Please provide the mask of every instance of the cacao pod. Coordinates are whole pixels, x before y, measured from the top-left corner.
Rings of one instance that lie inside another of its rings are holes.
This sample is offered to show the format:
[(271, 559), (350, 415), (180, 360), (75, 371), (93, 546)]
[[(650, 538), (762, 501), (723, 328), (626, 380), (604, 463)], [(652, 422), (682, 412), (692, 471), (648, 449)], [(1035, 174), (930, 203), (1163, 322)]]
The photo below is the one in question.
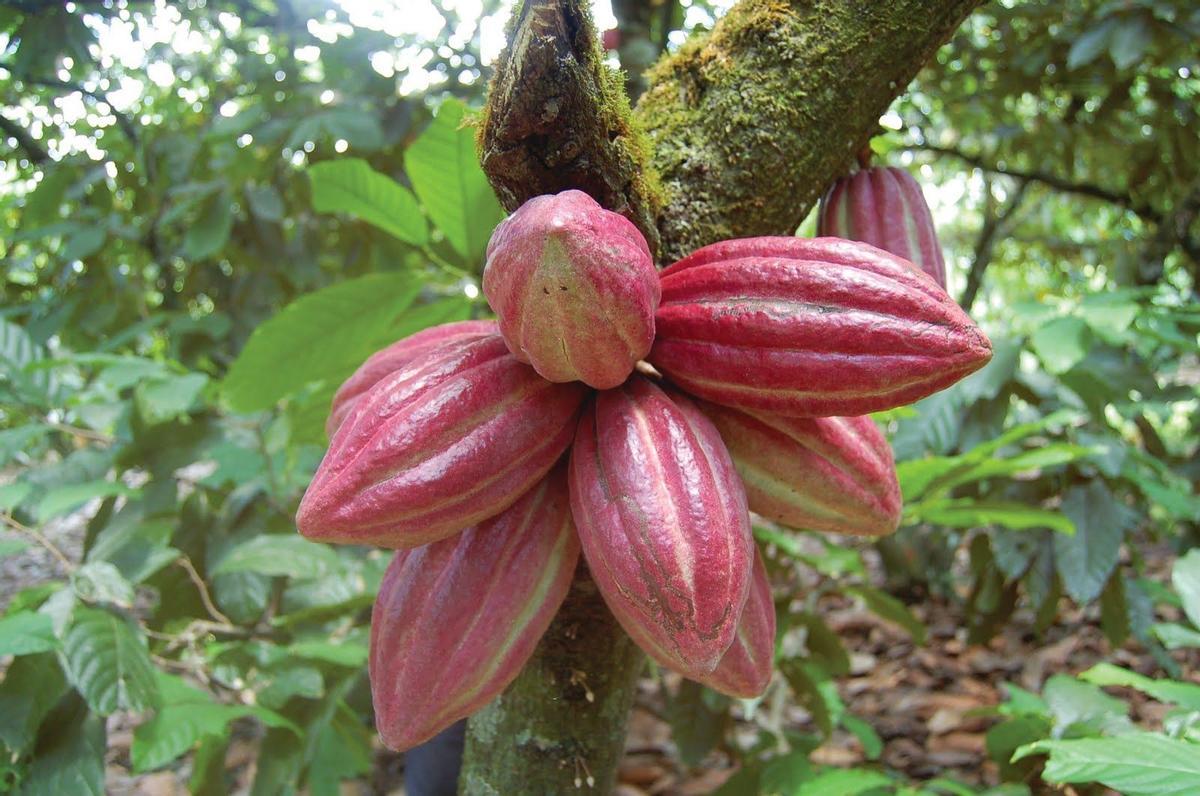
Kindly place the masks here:
[(369, 668), (377, 728), (386, 746), (401, 751), (423, 742), (477, 710), (504, 690), (525, 665), (567, 594), (579, 556), (579, 544), (571, 520), (564, 468), (560, 466), (504, 512), (453, 537), (425, 546), (397, 552), (382, 581), (372, 617)]
[(498, 333), (464, 333), (432, 346), (413, 361), (384, 377), (361, 397), (335, 435), (301, 503), (296, 520), (300, 532), (313, 540), (403, 548), (437, 541), (504, 510), (546, 473), (569, 445), (586, 389), (580, 384), (551, 384), (510, 355)]
[(705, 402), (701, 407), (720, 432), (742, 479), (751, 511), (788, 526), (812, 530), (875, 536), (894, 532), (899, 524), (902, 502), (891, 447), (871, 417), (842, 417), (798, 418), (766, 413), (749, 413)]
[(556, 195), (539, 196), (528, 201), (497, 227), (488, 245), (482, 291), (498, 317), (501, 332), (513, 354), (551, 382), (580, 380), (600, 390), (618, 386), (628, 377), (636, 362), (648, 353), (654, 338), (654, 313), (660, 297), (659, 283), (648, 245), (636, 226), (619, 214), (605, 210), (584, 192), (569, 190)]
[(683, 388), (700, 397), (734, 407), (799, 416), (864, 414), (910, 403), (945, 388), (984, 365), (992, 355), (988, 338), (933, 280), (902, 259), (866, 244), (833, 238), (764, 237), (726, 241), (702, 248), (662, 272), (662, 302), (656, 317), (658, 333), (649, 362)]
[(945, 262), (930, 210), (918, 183), (906, 170), (892, 167), (875, 167), (860, 170), (835, 182), (821, 200), (818, 218), (817, 234), (868, 243), (911, 262), (930, 276), (945, 290), (946, 284)]
[(739, 698), (751, 698), (761, 695), (771, 680), (775, 647), (776, 617), (771, 587), (761, 554), (756, 549), (751, 588), (739, 622), (735, 639), (713, 672), (693, 678), (720, 693)]
[(497, 333), (496, 321), (480, 320), (443, 324), (425, 329), (402, 339), (373, 354), (342, 384), (335, 394), (326, 426), (327, 435), (331, 438), (349, 413), (359, 398), (384, 377), (417, 358), (425, 351), (442, 341), (464, 334)]
[(613, 613), (629, 635), (652, 656), (690, 677), (712, 671), (732, 642), (750, 583), (753, 545), (744, 492), (728, 453), (711, 423), (687, 397), (669, 394), (637, 373), (618, 389), (598, 393), (581, 419), (571, 457), (570, 482), (571, 502), (583, 550), (592, 576)]

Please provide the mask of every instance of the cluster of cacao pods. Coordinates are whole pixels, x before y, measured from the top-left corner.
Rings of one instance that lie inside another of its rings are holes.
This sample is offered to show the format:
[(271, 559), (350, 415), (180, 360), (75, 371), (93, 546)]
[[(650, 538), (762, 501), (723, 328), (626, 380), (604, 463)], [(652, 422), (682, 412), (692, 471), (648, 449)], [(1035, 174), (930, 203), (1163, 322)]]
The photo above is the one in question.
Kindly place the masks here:
[(899, 522), (900, 498), (890, 447), (867, 413), (908, 403), (946, 387), (989, 361), (991, 344), (934, 280), (909, 260), (867, 244), (829, 237), (808, 240), (780, 237), (733, 240), (707, 246), (658, 273), (645, 241), (634, 225), (576, 190), (531, 200), (498, 226), (489, 245), (482, 286), (498, 320), (446, 324), (406, 338), (372, 356), (336, 393), (329, 422), (331, 445), (300, 506), (296, 521), (303, 535), (319, 541), (377, 545), (398, 550), (384, 578), (372, 619), (370, 670), (378, 730), (391, 748), (409, 749), (486, 704), (514, 680), (565, 598), (582, 552), (589, 573), (622, 628), (658, 663), (726, 694), (747, 697), (762, 693), (771, 677), (775, 635), (774, 604), (765, 566), (752, 538), (750, 510), (787, 526), (852, 534), (889, 534)]

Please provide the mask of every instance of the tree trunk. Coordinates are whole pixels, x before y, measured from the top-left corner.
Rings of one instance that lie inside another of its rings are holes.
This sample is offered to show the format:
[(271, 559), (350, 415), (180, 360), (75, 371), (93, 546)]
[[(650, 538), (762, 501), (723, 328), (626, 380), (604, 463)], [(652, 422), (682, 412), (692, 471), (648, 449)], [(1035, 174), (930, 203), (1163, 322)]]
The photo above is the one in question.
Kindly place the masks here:
[(512, 794), (561, 794), (583, 789), (599, 793), (612, 792), (624, 743), (626, 721), (635, 696), (637, 679), (646, 658), (611, 615), (582, 562), (567, 598), (529, 663), (505, 693), (469, 720), (459, 789), (462, 794), (494, 796)]
[[(632, 116), (619, 75), (606, 69), (585, 0), (526, 0), (513, 18), (508, 47), (497, 65), (479, 135), (481, 164), (503, 204), (511, 211), (532, 196), (575, 188), (586, 191), (605, 207), (625, 215), (642, 230), (661, 264), (704, 244), (730, 237), (758, 234), (791, 234), (824, 187), (844, 170), (875, 130), (879, 116), (978, 0), (898, 0), (892, 4), (856, 0), (741, 0), (708, 36), (690, 43), (651, 71), (650, 86)], [(612, 791), (643, 655), (617, 625), (581, 564), (569, 597), (531, 660), (507, 692), (469, 721), (460, 790), (464, 794), (547, 794)]]

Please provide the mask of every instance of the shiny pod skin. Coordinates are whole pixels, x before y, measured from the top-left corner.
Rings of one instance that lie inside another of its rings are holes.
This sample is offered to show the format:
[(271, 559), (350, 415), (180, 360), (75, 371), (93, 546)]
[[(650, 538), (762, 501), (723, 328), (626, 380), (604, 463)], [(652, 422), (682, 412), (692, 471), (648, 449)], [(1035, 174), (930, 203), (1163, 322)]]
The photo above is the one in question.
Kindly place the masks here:
[(339, 428), (299, 507), (296, 524), (303, 535), (316, 541), (374, 545), (393, 548), (413, 547), (443, 539), (504, 510), (548, 472), (570, 443), (586, 389), (582, 384), (551, 384), (511, 356), (499, 334), (482, 332), (440, 342), (418, 358), (381, 379), (360, 399)]
[(798, 416), (861, 415), (910, 403), (947, 387), (983, 366), (991, 358), (991, 344), (984, 334), (931, 278), (900, 258), (866, 244), (831, 238), (810, 239), (770, 237), (726, 241), (702, 248), (662, 272), (662, 301), (656, 317), (657, 337), (648, 361), (687, 391), (711, 401), (738, 408)]
[(655, 658), (690, 677), (712, 672), (732, 642), (750, 584), (753, 544), (744, 492), (729, 455), (714, 426), (686, 396), (668, 393), (637, 373), (618, 389), (600, 392), (582, 416), (571, 456), (570, 482), (572, 508), (590, 573), (616, 618), (632, 638)]
[(567, 594), (579, 556), (578, 540), (572, 524), (564, 468), (558, 467), (506, 511), (451, 538), (425, 546), (397, 552), (383, 579), (372, 616), (369, 668), (377, 728), (386, 746), (395, 750), (409, 749), (484, 706), (510, 684), (527, 662)]

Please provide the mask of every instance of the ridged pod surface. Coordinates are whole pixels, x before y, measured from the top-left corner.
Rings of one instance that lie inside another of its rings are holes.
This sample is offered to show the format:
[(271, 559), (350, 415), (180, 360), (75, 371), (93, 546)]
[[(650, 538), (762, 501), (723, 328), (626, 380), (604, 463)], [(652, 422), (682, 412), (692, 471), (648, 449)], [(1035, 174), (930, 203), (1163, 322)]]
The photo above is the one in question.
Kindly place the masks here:
[(658, 660), (691, 677), (713, 671), (732, 642), (750, 584), (753, 544), (743, 488), (716, 429), (692, 402), (679, 394), (670, 395), (641, 375), (633, 375), (620, 389), (600, 392), (581, 419), (571, 457), (570, 481), (572, 509), (590, 572), (615, 617), (634, 640)]
[(749, 413), (707, 402), (700, 405), (721, 434), (742, 479), (751, 511), (788, 526), (811, 530), (874, 536), (884, 535), (895, 531), (899, 522), (902, 503), (891, 447), (871, 417), (796, 418), (766, 413)]
[(443, 324), (422, 330), (393, 343), (369, 357), (341, 386), (335, 394), (326, 426), (326, 434), (332, 438), (359, 398), (384, 377), (419, 357), (423, 353), (443, 341), (464, 335), (474, 335), (480, 333), (495, 333), (499, 331), (494, 320), (479, 320)]
[(431, 347), (421, 357), (386, 376), (362, 396), (338, 430), (301, 503), (296, 520), (302, 534), (317, 541), (376, 545), (395, 548), (413, 547), (442, 539), (504, 510), (546, 474), (569, 445), (586, 389), (580, 384), (551, 384), (511, 356), (498, 333), (464, 334)]
[(868, 243), (913, 263), (929, 275), (944, 289), (946, 285), (945, 262), (930, 210), (918, 183), (906, 170), (892, 167), (873, 167), (857, 171), (836, 181), (821, 200), (817, 228), (818, 235), (836, 237)]
[(649, 362), (690, 393), (729, 406), (799, 416), (859, 415), (907, 404), (943, 389), (983, 366), (991, 358), (991, 345), (986, 336), (932, 279), (901, 259), (867, 244), (832, 238), (765, 237), (733, 240), (706, 246), (662, 271), (662, 302), (656, 317), (657, 335)]
[(716, 691), (733, 697), (752, 698), (761, 695), (771, 680), (775, 647), (776, 615), (770, 584), (761, 554), (756, 549), (751, 588), (739, 622), (735, 639), (713, 672), (693, 678)]
[(503, 513), (450, 539), (396, 554), (383, 579), (372, 616), (369, 668), (377, 728), (387, 747), (402, 751), (425, 741), (458, 720), (478, 710), (507, 687), (525, 665), (568, 592), (579, 555), (578, 539), (572, 524), (564, 468), (559, 467)]
[(658, 278), (647, 243), (636, 227), (623, 216), (606, 210), (580, 190), (532, 198), (497, 227), (489, 243), (482, 291), (498, 317), (501, 331), (515, 357), (532, 365), (544, 378), (556, 382), (580, 380), (600, 390), (619, 386), (649, 351), (654, 338), (654, 314), (660, 295)]

